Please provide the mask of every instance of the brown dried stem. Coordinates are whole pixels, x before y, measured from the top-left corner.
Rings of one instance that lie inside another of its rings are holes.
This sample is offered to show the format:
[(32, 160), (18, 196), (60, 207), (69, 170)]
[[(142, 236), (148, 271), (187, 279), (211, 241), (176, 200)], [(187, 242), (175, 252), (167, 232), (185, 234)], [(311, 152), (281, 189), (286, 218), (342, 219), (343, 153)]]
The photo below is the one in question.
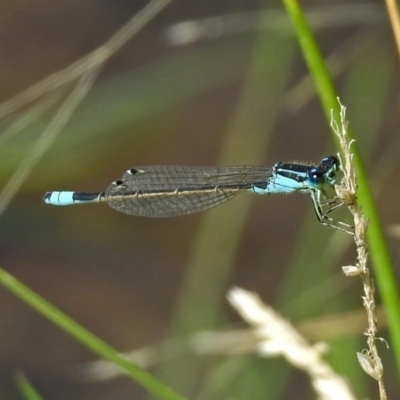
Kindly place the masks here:
[(374, 297), (375, 289), (374, 282), (370, 275), (370, 272), (367, 266), (368, 253), (366, 239), (366, 231), (368, 227), (368, 221), (357, 202), (357, 182), (356, 171), (352, 161), (353, 155), (351, 151), (351, 146), (354, 140), (350, 139), (347, 133), (346, 109), (338, 99), (340, 106), (340, 125), (338, 125), (332, 116), (331, 126), (338, 137), (343, 154), (339, 156), (343, 173), (343, 178), (339, 185), (335, 187), (339, 199), (346, 205), (353, 216), (354, 220), (354, 238), (357, 254), (357, 260), (356, 265), (343, 267), (343, 272), (348, 276), (360, 276), (364, 289), (363, 303), (367, 312), (368, 322), (368, 327), (365, 333), (367, 337), (368, 348), (357, 354), (360, 363), (365, 372), (378, 381), (381, 400), (386, 400), (387, 397), (383, 381), (383, 366), (376, 347), (377, 319), (376, 305)]

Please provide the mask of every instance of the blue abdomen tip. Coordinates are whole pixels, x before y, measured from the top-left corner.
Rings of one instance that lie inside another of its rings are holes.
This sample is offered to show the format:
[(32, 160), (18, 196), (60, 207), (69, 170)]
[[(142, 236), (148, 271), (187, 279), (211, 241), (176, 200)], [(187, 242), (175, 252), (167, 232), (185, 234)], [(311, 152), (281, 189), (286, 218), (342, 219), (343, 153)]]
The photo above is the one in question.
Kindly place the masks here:
[(48, 204), (61, 206), (64, 205), (70, 205), (75, 203), (73, 196), (74, 192), (64, 191), (61, 191), (57, 192), (49, 192), (45, 193), (43, 200)]

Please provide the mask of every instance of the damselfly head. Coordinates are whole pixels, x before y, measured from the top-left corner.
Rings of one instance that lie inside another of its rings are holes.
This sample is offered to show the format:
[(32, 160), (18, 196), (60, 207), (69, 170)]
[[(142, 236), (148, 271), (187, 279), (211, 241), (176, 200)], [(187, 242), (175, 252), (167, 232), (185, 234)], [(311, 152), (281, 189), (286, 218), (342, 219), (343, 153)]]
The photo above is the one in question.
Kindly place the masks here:
[(332, 186), (336, 183), (337, 173), (340, 169), (340, 163), (338, 158), (334, 156), (330, 156), (322, 159), (320, 165), (316, 167), (312, 167), (308, 172), (308, 180), (311, 186), (317, 189), (321, 188), (325, 184)]

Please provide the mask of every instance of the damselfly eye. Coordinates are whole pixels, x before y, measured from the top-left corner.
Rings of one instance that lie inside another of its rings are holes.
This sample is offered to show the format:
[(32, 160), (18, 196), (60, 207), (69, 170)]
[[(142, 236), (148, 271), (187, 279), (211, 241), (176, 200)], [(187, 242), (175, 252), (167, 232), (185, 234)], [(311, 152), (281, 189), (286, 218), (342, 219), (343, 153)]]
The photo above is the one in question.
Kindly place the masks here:
[(333, 168), (334, 166), (337, 171), (340, 167), (340, 163), (339, 159), (335, 156), (328, 156), (330, 157), (326, 157), (321, 160), (321, 167), (323, 167), (327, 169)]
[(324, 184), (325, 182), (325, 177), (324, 173), (320, 171), (316, 168), (313, 168), (309, 170), (308, 174), (308, 178), (309, 182), (312, 186), (317, 187)]

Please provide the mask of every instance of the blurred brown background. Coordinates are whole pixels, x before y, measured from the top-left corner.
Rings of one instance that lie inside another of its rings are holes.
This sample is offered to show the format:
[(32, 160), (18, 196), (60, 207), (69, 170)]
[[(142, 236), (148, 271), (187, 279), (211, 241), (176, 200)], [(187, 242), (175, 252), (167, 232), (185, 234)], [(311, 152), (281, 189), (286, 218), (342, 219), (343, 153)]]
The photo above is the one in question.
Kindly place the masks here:
[[(0, 265), (122, 352), (154, 345), (172, 336), (243, 325), (224, 299), (232, 284), (252, 290), (294, 322), (361, 308), (361, 283), (341, 276), (341, 265), (354, 262), (354, 254), (345, 235), (322, 227), (314, 218), (309, 198), (300, 195), (259, 198), (247, 194), (209, 212), (181, 218), (153, 220), (116, 213), (104, 204), (58, 208), (45, 205), (41, 199), (47, 190), (101, 191), (131, 166), (153, 164), (208, 165), (235, 164), (273, 164), (277, 161), (303, 160), (317, 163), (324, 156), (335, 152), (329, 130), (282, 5), (279, 1), (175, 1), (140, 32), (107, 63), (90, 93), (2, 215), (0, 230)], [(383, 4), (377, 1), (305, 1), (301, 3), (314, 17), (311, 22), (324, 55), (330, 60), (337, 87), (372, 180), (384, 224), (388, 228), (400, 219), (398, 203), (399, 169), (398, 58)], [(141, 1), (41, 1), (4, 2), (0, 8), (1, 101), (7, 100), (38, 81), (63, 68), (98, 47), (148, 3)], [(93, 354), (4, 290), (0, 289), (0, 399), (19, 399), (12, 375), (21, 370), (46, 399), (104, 399), (147, 398), (145, 392), (124, 377), (104, 382), (87, 382), (76, 374), (75, 366), (95, 359)], [(222, 373), (230, 357), (200, 357), (187, 354), (174, 356), (164, 369), (158, 364), (151, 370), (189, 398), (282, 399), (313, 398), (307, 378), (278, 360), (263, 360), (254, 355), (242, 356), (241, 367)], [(375, 383), (361, 372), (354, 354), (365, 346), (361, 330), (355, 326), (353, 335), (330, 339), (332, 350), (330, 358), (338, 372), (347, 376), (358, 396), (376, 397)], [(57, 105), (32, 124), (1, 143), (1, 177), (3, 186), (28, 154), (57, 110)], [(399, 395), (398, 378), (390, 352), (382, 345), (389, 394), (394, 398)], [(1, 122), (3, 131), (25, 111), (20, 110)], [(393, 259), (397, 259), (397, 238), (390, 237)], [(185, 20), (193, 22), (183, 31), (177, 30)]]

